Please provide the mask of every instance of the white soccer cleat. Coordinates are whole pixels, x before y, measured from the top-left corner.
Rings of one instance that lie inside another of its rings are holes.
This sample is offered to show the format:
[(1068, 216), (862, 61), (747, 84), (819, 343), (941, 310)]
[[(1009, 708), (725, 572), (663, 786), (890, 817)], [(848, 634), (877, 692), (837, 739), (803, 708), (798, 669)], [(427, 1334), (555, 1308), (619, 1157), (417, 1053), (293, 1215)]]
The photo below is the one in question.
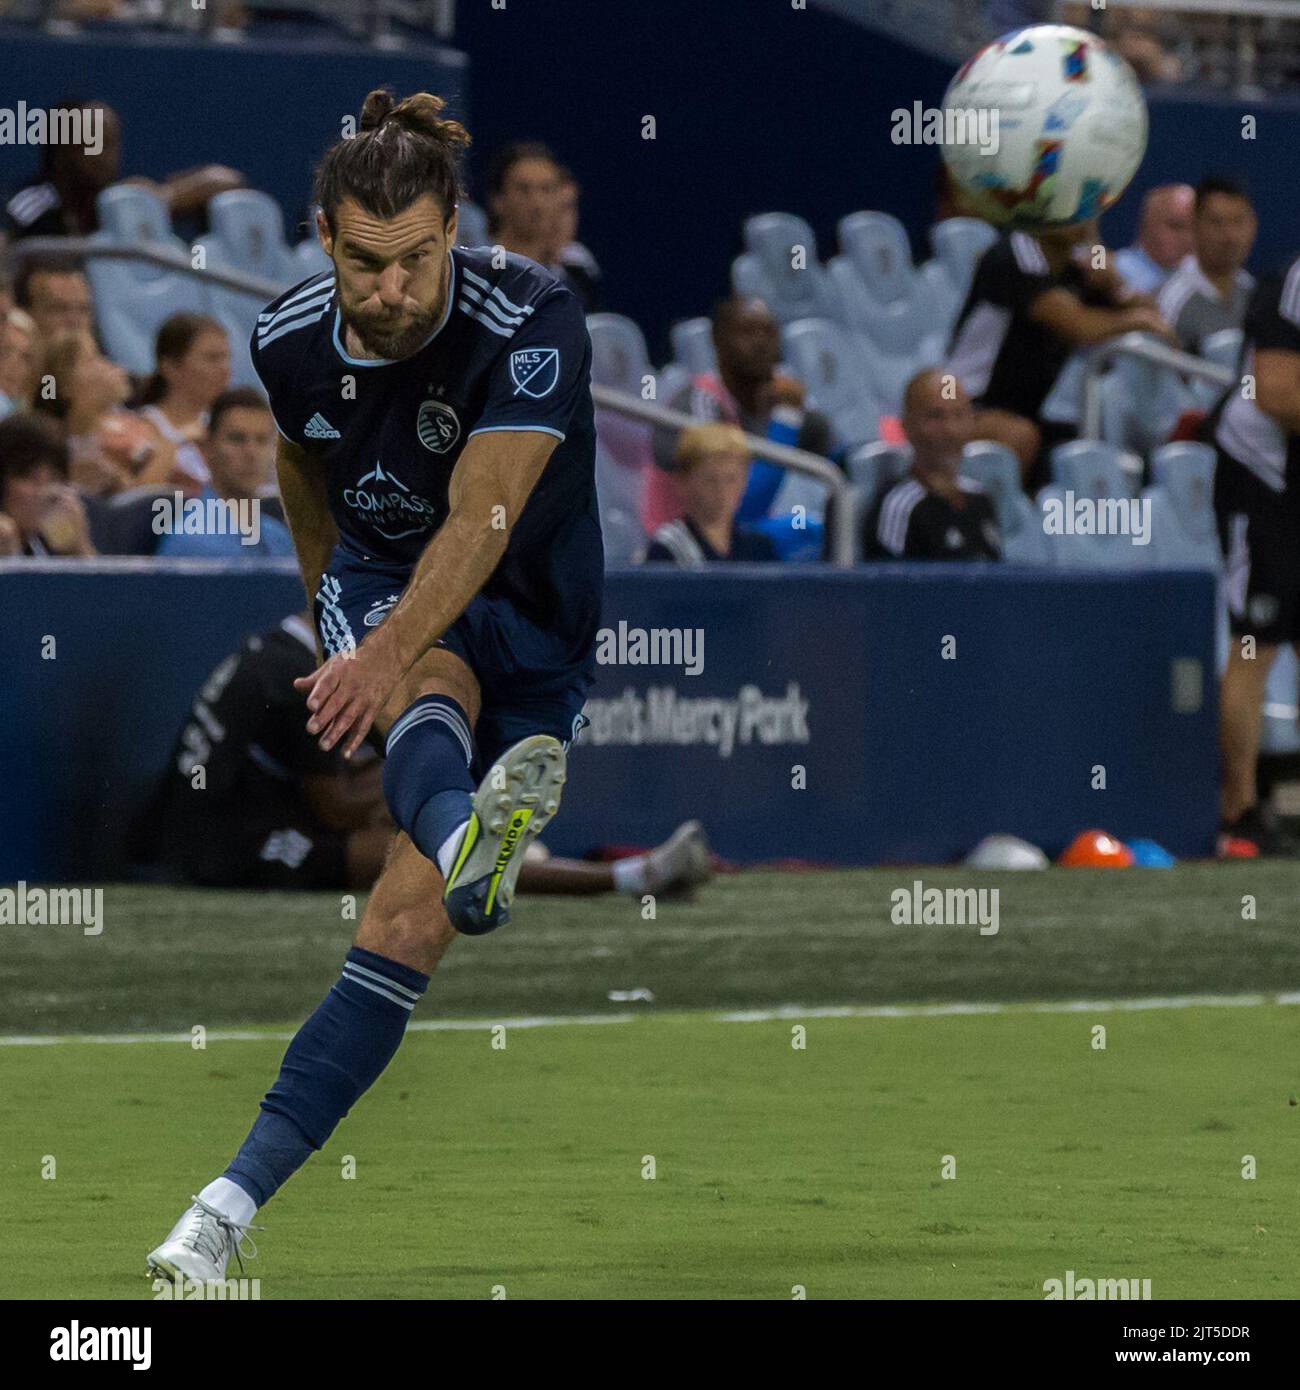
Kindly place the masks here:
[(690, 890), (708, 881), (713, 875), (712, 858), (706, 835), (699, 821), (693, 820), (680, 825), (664, 843), (645, 854), (645, 891), (656, 895), (669, 897), (688, 894)]
[(532, 735), (507, 749), (491, 768), (474, 797), (471, 817), (459, 846), (444, 891), (444, 903), (453, 926), (463, 934), (482, 935), (506, 923), (526, 848), (558, 811), (566, 772), (566, 759), (562, 743), (548, 735)]
[(165, 1240), (146, 1257), (150, 1272), (175, 1282), (181, 1279), (198, 1282), (225, 1281), (228, 1261), (233, 1253), (242, 1273), (244, 1256), (254, 1258), (257, 1254), (256, 1246), (247, 1232), (265, 1228), (239, 1225), (196, 1197)]

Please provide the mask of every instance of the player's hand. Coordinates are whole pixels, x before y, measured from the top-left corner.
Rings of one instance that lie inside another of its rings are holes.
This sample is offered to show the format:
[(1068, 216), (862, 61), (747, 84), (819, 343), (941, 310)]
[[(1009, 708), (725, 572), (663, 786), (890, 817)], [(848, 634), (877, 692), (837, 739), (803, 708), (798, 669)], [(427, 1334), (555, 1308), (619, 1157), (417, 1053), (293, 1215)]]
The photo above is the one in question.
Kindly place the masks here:
[(368, 645), (356, 651), (332, 656), (314, 672), (293, 682), (295, 688), (306, 693), (310, 717), (306, 727), (310, 734), (319, 735), (319, 746), (326, 752), (342, 742), (343, 757), (350, 759), (361, 744), (400, 676), (384, 659), (381, 648)]

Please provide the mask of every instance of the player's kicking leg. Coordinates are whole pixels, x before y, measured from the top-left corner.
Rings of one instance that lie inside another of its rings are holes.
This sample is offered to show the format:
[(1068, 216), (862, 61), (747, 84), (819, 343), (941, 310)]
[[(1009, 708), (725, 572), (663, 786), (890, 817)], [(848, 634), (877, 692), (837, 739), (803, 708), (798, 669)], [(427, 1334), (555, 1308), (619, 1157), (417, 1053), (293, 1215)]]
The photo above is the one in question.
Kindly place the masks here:
[[(486, 931), (504, 921), (527, 843), (556, 811), (564, 778), (564, 747), (550, 735), (529, 736), (502, 752), (477, 790), (469, 774), (480, 699), (476, 678), (452, 652), (431, 650), (395, 701), (400, 714), (388, 720), (385, 790), (394, 817), (403, 828), (370, 898), (340, 978), (289, 1045), (277, 1079), (244, 1143), (224, 1173), (200, 1191), (166, 1239), (147, 1256), (150, 1269), (171, 1279), (224, 1280), (229, 1260), (246, 1239), (256, 1212), (328, 1137), (395, 1055), (411, 1013), (461, 921), (471, 933)], [(452, 879), (454, 891), (444, 906), (444, 873)]]

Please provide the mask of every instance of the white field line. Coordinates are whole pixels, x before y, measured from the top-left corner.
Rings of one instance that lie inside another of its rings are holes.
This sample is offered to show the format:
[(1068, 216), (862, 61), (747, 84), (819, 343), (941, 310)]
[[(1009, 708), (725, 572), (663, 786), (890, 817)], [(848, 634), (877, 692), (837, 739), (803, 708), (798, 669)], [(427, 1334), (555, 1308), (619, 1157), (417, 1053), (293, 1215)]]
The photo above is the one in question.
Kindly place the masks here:
[[(481, 1031), (496, 1027), (521, 1028), (623, 1024), (646, 1018), (692, 1018), (724, 1023), (747, 1023), (816, 1018), (856, 1018), (873, 1019), (926, 1018), (1017, 1013), (1082, 1013), (1184, 1009), (1194, 1007), (1252, 1007), (1300, 1004), (1300, 990), (1281, 993), (1225, 996), (1195, 995), (1144, 998), (1002, 1003), (980, 1002), (905, 1006), (803, 1006), (788, 1004), (766, 1009), (721, 1012), (697, 1011), (639, 1014), (529, 1016), (517, 1018), (413, 1021), (407, 1032)], [(156, 1043), (192, 1044), (190, 1032), (162, 1033), (83, 1035), (0, 1035), (0, 1046), (45, 1046), (63, 1044), (117, 1044)], [(287, 1041), (295, 1035), (289, 1031), (206, 1031), (206, 1042)]]

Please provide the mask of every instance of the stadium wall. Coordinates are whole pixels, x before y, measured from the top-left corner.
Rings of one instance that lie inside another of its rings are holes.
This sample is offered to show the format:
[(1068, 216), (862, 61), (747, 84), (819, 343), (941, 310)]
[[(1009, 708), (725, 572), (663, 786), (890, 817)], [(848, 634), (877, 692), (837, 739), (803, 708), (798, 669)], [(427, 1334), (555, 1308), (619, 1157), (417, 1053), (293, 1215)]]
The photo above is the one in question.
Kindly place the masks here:
[[(740, 566), (724, 574), (615, 572), (605, 600), (606, 657), (587, 708), (593, 721), (573, 756), (569, 797), (546, 842), (553, 852), (579, 854), (609, 842), (651, 844), (688, 816), (703, 820), (720, 854), (741, 863), (793, 858), (839, 864), (954, 861), (987, 832), (1017, 833), (1056, 854), (1078, 830), (1097, 825), (1123, 837), (1150, 836), (1181, 857), (1213, 852), (1216, 772), (1211, 576), (1187, 573), (1106, 574), (915, 564), (850, 572), (810, 569), (798, 575)], [(301, 604), (301, 586), (291, 563), (0, 561), (0, 607), (8, 621), (0, 668), (0, 881), (107, 881), (125, 876), (128, 827), (159, 775), (199, 684), (246, 634), (272, 625)], [(668, 664), (644, 664), (637, 643), (674, 630), (698, 635)]]
[[(449, 97), (459, 114), (466, 113), (468, 61), (461, 52), (437, 45), (414, 46), (397, 53), (329, 37), (213, 43), (181, 35), (90, 28), (79, 34), (51, 35), (16, 25), (0, 25), (0, 87), (7, 103), (46, 108), (68, 97), (104, 99), (122, 118), (122, 167), (125, 175), (163, 176), (203, 163), (219, 163), (240, 169), (253, 186), (275, 195), (283, 207), (290, 244), (306, 235), (313, 169), (325, 148), (340, 136), (344, 117), (356, 114), (368, 89), (387, 83), (408, 91), (428, 87)], [(0, 189), (11, 189), (37, 172), (39, 151), (24, 145), (0, 145)]]

